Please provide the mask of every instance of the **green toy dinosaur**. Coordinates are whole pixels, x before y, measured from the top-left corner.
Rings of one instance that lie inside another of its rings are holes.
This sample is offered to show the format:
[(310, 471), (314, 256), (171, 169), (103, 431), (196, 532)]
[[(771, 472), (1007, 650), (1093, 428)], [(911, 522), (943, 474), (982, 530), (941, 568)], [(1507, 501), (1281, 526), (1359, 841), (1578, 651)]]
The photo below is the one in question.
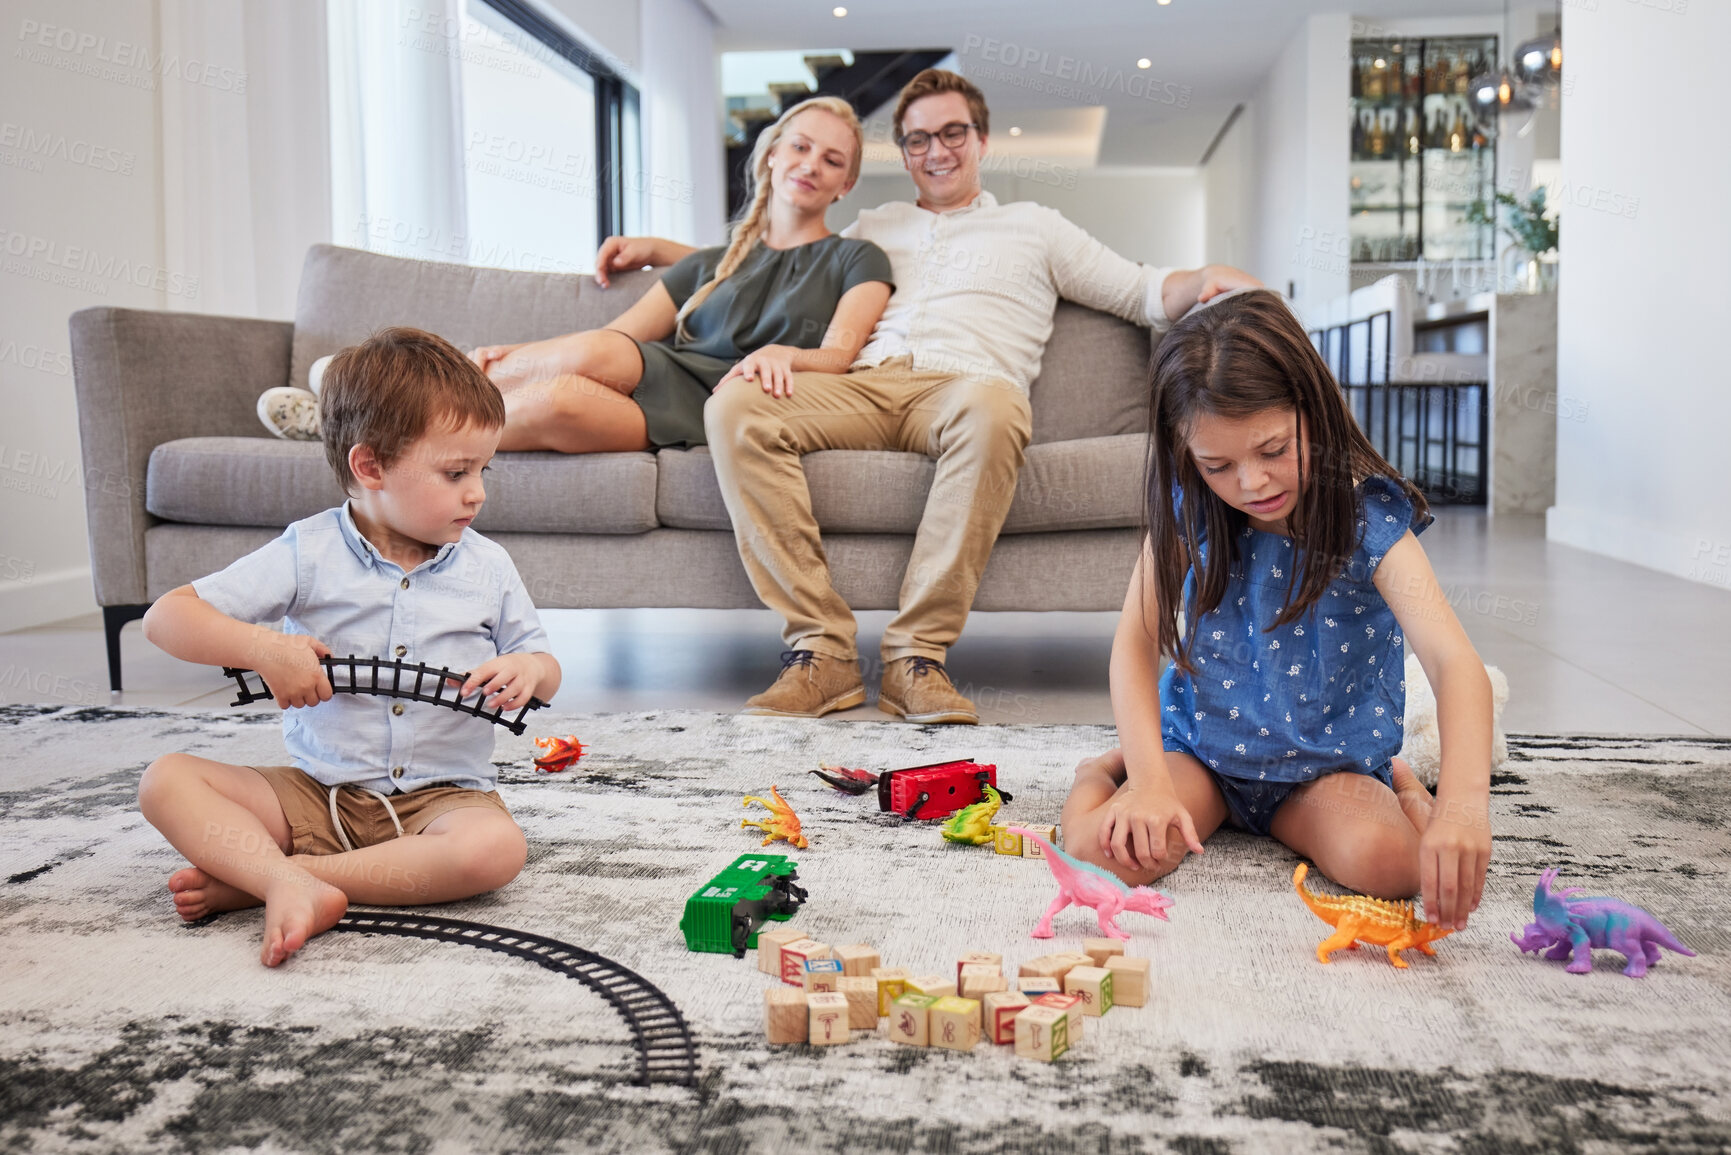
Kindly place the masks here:
[(982, 784), (984, 800), (970, 805), (958, 811), (941, 829), (942, 837), (948, 841), (972, 845), (983, 845), (993, 841), (992, 822), (1002, 804), (1002, 798), (992, 786)]

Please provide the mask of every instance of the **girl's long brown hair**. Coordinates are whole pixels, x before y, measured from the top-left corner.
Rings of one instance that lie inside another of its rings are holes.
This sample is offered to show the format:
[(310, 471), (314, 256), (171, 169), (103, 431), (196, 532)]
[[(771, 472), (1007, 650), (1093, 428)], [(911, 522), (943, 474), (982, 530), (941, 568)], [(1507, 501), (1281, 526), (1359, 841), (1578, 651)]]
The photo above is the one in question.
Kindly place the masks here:
[[(1145, 520), (1159, 600), (1156, 616), (1158, 648), (1181, 670), (1191, 673), (1190, 640), (1179, 635), (1177, 622), (1185, 574), (1193, 568), (1197, 576), (1192, 601), (1182, 607), (1191, 626), (1222, 602), (1247, 515), (1217, 498), (1196, 466), (1187, 442), (1197, 416), (1204, 413), (1235, 420), (1272, 409), (1293, 410), (1298, 418), (1299, 495), (1288, 523), (1298, 547), (1298, 562), (1289, 568), (1286, 604), (1270, 629), (1304, 615), (1351, 559), (1357, 545), (1357, 482), (1371, 475), (1387, 476), (1403, 488), (1419, 521), (1427, 514), (1426, 498), (1375, 450), (1350, 414), (1340, 388), (1294, 314), (1275, 292), (1259, 290), (1238, 293), (1192, 312), (1173, 326), (1156, 350), (1152, 365)], [(1182, 488), (1182, 501), (1174, 509), (1174, 487)], [(1199, 544), (1212, 543), (1204, 560)]]

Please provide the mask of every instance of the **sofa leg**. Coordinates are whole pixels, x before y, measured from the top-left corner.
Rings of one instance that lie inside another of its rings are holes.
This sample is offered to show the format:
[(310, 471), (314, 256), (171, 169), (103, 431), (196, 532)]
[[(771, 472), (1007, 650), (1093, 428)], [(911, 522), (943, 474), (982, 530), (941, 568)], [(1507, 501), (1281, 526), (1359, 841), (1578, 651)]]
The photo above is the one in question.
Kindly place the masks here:
[(110, 688), (113, 693), (122, 690), (121, 679), (121, 631), (127, 623), (141, 619), (149, 608), (149, 604), (132, 605), (103, 606), (103, 614)]

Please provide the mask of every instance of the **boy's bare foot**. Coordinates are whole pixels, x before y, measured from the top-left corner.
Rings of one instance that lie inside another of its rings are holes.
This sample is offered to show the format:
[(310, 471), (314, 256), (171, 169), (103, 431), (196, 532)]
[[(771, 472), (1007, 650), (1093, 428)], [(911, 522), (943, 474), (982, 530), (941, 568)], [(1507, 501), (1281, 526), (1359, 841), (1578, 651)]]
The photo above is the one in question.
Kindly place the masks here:
[(1407, 763), (1398, 756), (1391, 761), (1391, 774), (1394, 791), (1405, 814), (1421, 835), (1426, 830), (1431, 816), (1433, 797), (1429, 791), (1418, 779)]
[(342, 891), (302, 870), (285, 866), (282, 877), (273, 880), (268, 887), (265, 902), (265, 932), (260, 958), (266, 966), (275, 967), (285, 961), (311, 938), (327, 930), (341, 919), (346, 910), (348, 899)]
[(171, 875), (167, 883), (180, 918), (188, 922), (196, 921), (210, 914), (261, 906), (261, 900), (210, 875), (196, 867), (189, 866)]

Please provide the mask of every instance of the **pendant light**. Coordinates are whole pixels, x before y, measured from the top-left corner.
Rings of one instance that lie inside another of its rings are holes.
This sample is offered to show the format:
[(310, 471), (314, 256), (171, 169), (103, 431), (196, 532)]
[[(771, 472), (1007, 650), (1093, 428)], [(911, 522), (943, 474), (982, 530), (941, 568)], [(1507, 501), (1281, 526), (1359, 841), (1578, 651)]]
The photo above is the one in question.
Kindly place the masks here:
[(1533, 86), (1541, 86), (1559, 82), (1562, 64), (1561, 15), (1559, 2), (1555, 29), (1551, 35), (1538, 37), (1522, 43), (1515, 51), (1513, 58), (1515, 69), (1522, 83)]
[[(1531, 110), (1533, 103), (1516, 79), (1507, 64), (1503, 62), (1495, 72), (1487, 72), (1472, 80), (1469, 87), (1471, 98), (1482, 112)], [(1508, 0), (1504, 0), (1503, 35), (1499, 44), (1506, 44), (1508, 31)], [(1560, 43), (1557, 55), (1560, 62)]]

